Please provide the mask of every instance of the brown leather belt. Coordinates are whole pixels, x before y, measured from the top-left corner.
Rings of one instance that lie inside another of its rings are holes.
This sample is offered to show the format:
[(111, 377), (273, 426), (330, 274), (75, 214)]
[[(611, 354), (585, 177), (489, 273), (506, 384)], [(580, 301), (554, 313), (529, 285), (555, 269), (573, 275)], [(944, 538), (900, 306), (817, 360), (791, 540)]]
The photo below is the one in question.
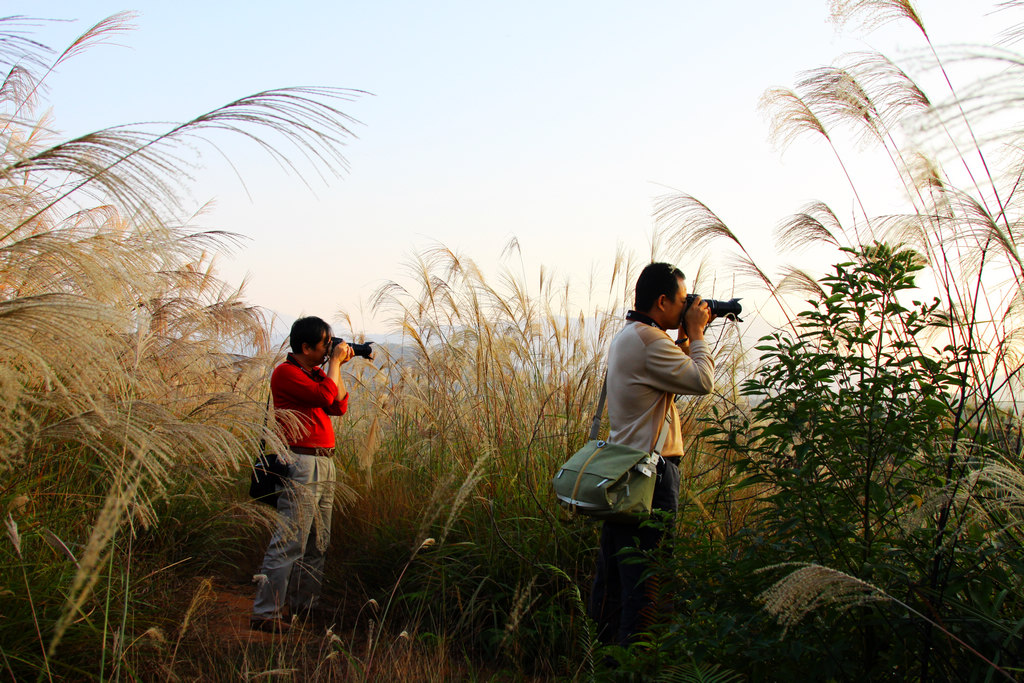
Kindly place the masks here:
[(333, 454), (334, 448), (316, 448), (296, 446), (289, 446), (290, 450), (295, 453), (305, 455), (309, 455), (327, 457), (331, 457)]

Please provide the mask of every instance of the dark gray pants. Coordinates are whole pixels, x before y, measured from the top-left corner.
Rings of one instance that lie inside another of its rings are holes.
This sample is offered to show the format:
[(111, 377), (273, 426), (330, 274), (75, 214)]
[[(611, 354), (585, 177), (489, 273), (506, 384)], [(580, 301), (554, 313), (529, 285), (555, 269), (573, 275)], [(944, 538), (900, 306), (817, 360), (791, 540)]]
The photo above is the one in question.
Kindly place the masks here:
[[(637, 634), (653, 624), (654, 600), (657, 587), (654, 578), (642, 578), (649, 568), (649, 562), (643, 555), (658, 546), (665, 534), (663, 525), (631, 523), (603, 522), (594, 582), (589, 604), (589, 615), (597, 622), (599, 639), (606, 644), (617, 643), (624, 646), (629, 644)], [(679, 473), (676, 463), (663, 458), (658, 465), (658, 477), (651, 509), (661, 512), (660, 516), (672, 519), (678, 507)]]

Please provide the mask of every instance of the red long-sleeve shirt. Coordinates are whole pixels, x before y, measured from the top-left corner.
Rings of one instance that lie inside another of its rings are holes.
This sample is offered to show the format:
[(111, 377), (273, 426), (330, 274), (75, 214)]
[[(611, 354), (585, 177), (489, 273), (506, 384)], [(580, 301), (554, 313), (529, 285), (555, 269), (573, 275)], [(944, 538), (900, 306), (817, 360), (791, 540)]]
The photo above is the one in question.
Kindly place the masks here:
[[(289, 358), (275, 369), (271, 378), (271, 389), (275, 411), (288, 445), (312, 448), (333, 448), (335, 444), (335, 435), (329, 415), (344, 415), (348, 406), (348, 393), (339, 398), (337, 385), (319, 367), (307, 372), (289, 354)], [(297, 416), (299, 425), (294, 424)]]

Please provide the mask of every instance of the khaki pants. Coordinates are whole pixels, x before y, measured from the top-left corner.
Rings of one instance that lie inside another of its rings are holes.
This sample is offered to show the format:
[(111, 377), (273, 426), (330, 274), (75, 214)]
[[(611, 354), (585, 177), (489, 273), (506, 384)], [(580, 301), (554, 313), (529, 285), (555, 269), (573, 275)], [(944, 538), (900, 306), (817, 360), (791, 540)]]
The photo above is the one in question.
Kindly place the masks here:
[(329, 542), (336, 470), (333, 460), (328, 457), (292, 453), (286, 454), (290, 462), (288, 477), (277, 503), (279, 521), (266, 552), (260, 571), (256, 576), (258, 587), (252, 617), (262, 619), (283, 618), (286, 604), (293, 614), (311, 609), (318, 599), (322, 584), (326, 552)]

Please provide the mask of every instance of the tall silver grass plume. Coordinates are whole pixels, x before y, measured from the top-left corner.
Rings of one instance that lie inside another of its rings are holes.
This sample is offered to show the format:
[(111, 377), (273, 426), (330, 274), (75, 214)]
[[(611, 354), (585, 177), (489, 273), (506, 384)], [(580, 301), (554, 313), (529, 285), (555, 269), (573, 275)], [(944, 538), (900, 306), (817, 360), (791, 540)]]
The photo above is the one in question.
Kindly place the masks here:
[(989, 489), (984, 496), (971, 495), (971, 502), (986, 510), (1013, 511), (1021, 511), (1024, 507), (1024, 473), (1020, 469), (1009, 464), (991, 463), (971, 473), (968, 479), (968, 486), (963, 487), (973, 491), (975, 484), (980, 483), (987, 485)]
[(166, 643), (167, 641), (166, 636), (160, 628), (153, 626), (155, 627), (150, 627), (138, 638), (145, 638), (158, 643)]
[(907, 20), (913, 23), (927, 37), (927, 33), (923, 23), (911, 0), (830, 0), (830, 14), (833, 22), (838, 26), (843, 26), (853, 21), (860, 15), (861, 25), (865, 30), (872, 30), (892, 21)]
[(521, 585), (517, 587), (512, 609), (507, 622), (505, 626), (503, 640), (506, 639), (517, 630), (521, 619), (523, 615), (529, 612), (532, 607), (539, 598), (539, 596), (533, 596), (533, 588), (537, 579), (537, 575), (533, 575), (525, 586)]
[(783, 88), (771, 88), (763, 94), (759, 103), (759, 108), (769, 119), (770, 136), (773, 143), (783, 150), (804, 134), (809, 133), (816, 134), (828, 139), (829, 135), (821, 121), (804, 100), (791, 90)]
[(20, 494), (13, 499), (8, 505), (8, 513), (17, 513), (20, 517), (24, 514), (31, 499), (26, 494)]
[(18, 526), (11, 513), (9, 512), (5, 521), (6, 530), (11, 541), (19, 558), (21, 558), (21, 539), (18, 530)]
[(490, 443), (483, 443), (479, 445), (481, 452), (470, 471), (456, 493), (452, 502), (447, 519), (440, 535), (439, 543), (444, 543), (450, 530), (457, 519), (460, 512), (470, 494), (484, 475), (484, 467), (493, 452), (493, 448)]
[(783, 635), (809, 614), (827, 605), (841, 609), (891, 599), (878, 588), (862, 580), (838, 570), (814, 564), (787, 563), (763, 568), (762, 572), (785, 567), (799, 567), (774, 584), (757, 597), (767, 612), (775, 617), (784, 630)]
[(774, 230), (774, 236), (780, 252), (788, 252), (803, 248), (816, 243), (822, 243), (839, 246), (839, 238), (844, 232), (841, 223), (829, 206), (821, 202), (811, 202), (802, 208), (800, 212), (781, 221)]

